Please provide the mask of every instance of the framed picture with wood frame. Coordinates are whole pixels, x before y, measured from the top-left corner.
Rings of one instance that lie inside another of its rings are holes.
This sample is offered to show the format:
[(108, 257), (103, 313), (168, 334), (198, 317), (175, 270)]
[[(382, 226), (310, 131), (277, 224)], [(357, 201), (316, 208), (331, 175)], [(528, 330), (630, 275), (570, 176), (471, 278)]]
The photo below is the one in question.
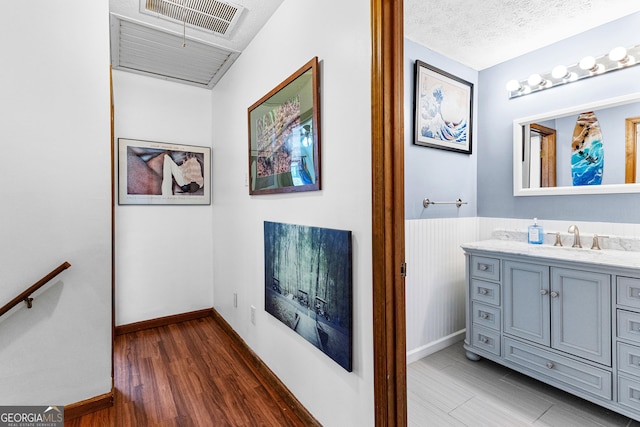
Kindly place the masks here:
[(414, 144), (468, 154), (472, 154), (473, 84), (421, 61), (415, 61), (415, 135)]
[(249, 154), (249, 192), (252, 195), (320, 190), (320, 111), (318, 58), (314, 57), (270, 92), (248, 108)]

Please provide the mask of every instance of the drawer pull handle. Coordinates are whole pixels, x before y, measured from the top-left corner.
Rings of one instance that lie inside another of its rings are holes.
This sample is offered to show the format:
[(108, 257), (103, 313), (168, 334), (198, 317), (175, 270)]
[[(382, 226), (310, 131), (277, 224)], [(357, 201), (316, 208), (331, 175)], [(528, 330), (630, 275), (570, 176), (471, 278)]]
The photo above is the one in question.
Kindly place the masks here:
[(548, 362), (547, 361), (546, 366), (548, 369), (553, 369), (554, 365), (552, 362)]
[(490, 267), (486, 264), (479, 264), (479, 270), (483, 271), (487, 271), (489, 268)]
[(541, 289), (540, 292), (541, 295), (546, 295), (548, 294), (548, 290), (544, 289)]
[(489, 339), (487, 337), (483, 336), (480, 337), (480, 342), (485, 343), (483, 344), (487, 344), (489, 341)]
[(489, 315), (485, 312), (481, 312), (480, 315), (481, 318), (484, 319), (488, 319), (489, 317)]
[(550, 294), (551, 297), (556, 298), (559, 296), (559, 293), (555, 291), (552, 291)]
[(488, 290), (484, 288), (480, 288), (479, 291), (480, 294), (482, 295), (486, 295), (488, 294)]

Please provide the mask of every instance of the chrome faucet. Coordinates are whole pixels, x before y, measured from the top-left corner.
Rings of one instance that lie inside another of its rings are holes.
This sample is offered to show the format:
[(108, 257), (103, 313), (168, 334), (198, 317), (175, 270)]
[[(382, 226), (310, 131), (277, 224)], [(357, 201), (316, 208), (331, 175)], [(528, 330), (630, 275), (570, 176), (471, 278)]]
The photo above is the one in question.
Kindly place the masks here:
[(576, 225), (572, 225), (568, 228), (568, 232), (574, 234), (574, 242), (572, 246), (572, 247), (577, 248), (582, 248), (580, 241), (580, 236), (578, 227)]

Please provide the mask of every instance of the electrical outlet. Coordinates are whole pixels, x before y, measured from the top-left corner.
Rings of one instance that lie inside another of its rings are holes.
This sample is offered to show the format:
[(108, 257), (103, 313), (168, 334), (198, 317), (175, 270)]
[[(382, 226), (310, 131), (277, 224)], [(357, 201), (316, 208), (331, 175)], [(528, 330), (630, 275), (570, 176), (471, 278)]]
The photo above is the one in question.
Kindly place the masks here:
[(236, 309), (238, 306), (238, 298), (237, 293), (234, 293), (233, 296), (233, 304)]
[(256, 309), (255, 306), (251, 305), (251, 323), (255, 325), (256, 324), (255, 313)]

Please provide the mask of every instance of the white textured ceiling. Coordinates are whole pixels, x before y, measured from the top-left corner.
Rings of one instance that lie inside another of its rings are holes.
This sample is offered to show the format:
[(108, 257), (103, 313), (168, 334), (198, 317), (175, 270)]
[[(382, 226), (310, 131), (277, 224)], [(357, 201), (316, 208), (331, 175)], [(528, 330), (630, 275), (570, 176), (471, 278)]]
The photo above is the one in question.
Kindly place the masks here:
[(405, 37), (434, 51), (474, 69), (481, 70), (630, 14), (640, 10), (640, 0), (404, 0), (404, 25)]

